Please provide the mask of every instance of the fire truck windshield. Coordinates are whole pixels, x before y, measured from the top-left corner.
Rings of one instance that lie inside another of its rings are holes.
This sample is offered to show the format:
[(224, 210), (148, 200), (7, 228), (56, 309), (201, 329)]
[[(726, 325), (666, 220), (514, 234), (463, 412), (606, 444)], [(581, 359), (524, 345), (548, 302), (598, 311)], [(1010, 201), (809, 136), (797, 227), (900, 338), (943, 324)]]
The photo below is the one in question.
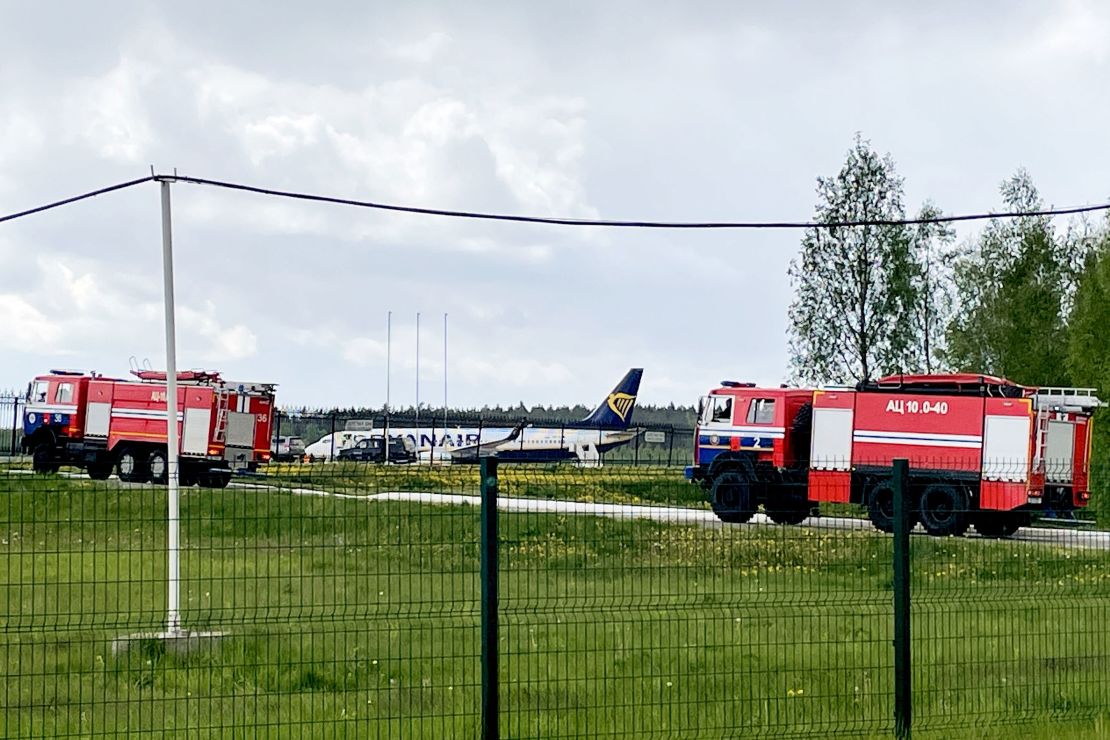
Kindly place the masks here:
[(732, 414), (732, 402), (733, 400), (731, 396), (713, 396), (707, 410), (709, 416), (708, 421), (713, 422), (731, 422)]

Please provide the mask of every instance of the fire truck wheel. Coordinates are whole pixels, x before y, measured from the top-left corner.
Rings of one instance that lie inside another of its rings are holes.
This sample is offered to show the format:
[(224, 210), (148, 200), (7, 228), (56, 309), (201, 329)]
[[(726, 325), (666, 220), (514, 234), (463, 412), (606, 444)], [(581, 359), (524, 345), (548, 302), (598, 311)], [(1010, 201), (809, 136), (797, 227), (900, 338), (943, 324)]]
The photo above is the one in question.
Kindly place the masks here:
[(161, 485), (166, 483), (168, 479), (168, 456), (166, 451), (161, 449), (155, 449), (148, 454), (147, 459), (147, 468), (150, 473), (150, 478), (151, 482)]
[(34, 447), (32, 454), (32, 468), (35, 473), (57, 473), (61, 465), (54, 461), (54, 452), (52, 446), (46, 443), (40, 443)]
[(1012, 536), (1022, 525), (1022, 518), (1010, 512), (986, 512), (978, 514), (973, 524), (978, 534), (985, 538), (1006, 538)]
[(106, 480), (110, 477), (113, 467), (111, 460), (107, 461), (95, 461), (88, 464), (86, 469), (88, 474), (91, 479), (101, 481)]
[(179, 485), (183, 487), (189, 487), (198, 484), (198, 477), (196, 469), (190, 464), (183, 463), (182, 461), (179, 473)]
[(959, 487), (944, 483), (934, 483), (924, 487), (919, 502), (920, 520), (927, 532), (934, 536), (958, 536), (965, 533), (970, 523), (968, 512), (969, 504), (967, 494)]
[(714, 512), (722, 521), (730, 523), (743, 523), (749, 521), (755, 512), (755, 506), (752, 502), (750, 483), (742, 473), (730, 472), (719, 475), (715, 480), (712, 487), (711, 503)]
[(782, 499), (773, 504), (765, 501), (764, 505), (765, 513), (775, 524), (790, 525), (799, 524), (811, 515), (813, 511), (813, 505), (808, 500), (795, 496)]
[(139, 454), (134, 448), (125, 448), (119, 454), (116, 466), (119, 479), (124, 482), (137, 483), (147, 482), (149, 478), (149, 470), (146, 465), (146, 459)]
[(870, 520), (875, 528), (881, 531), (891, 533), (894, 529), (894, 490), (892, 482), (887, 479), (876, 484), (871, 490), (868, 497), (868, 512)]
[(231, 477), (231, 471), (219, 469), (211, 469), (200, 474), (199, 479), (200, 487), (221, 489), (225, 488), (229, 485)]

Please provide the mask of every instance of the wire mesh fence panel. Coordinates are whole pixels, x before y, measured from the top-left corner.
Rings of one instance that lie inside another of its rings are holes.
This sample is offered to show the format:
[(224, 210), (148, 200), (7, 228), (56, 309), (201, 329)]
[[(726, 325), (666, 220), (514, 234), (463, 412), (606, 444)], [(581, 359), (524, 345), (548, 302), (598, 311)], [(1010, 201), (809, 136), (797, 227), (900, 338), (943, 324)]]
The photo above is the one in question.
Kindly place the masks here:
[[(501, 515), (502, 731), (512, 737), (773, 735), (787, 733), (823, 736), (836, 731), (879, 732), (891, 727), (891, 615), (889, 542), (853, 521), (842, 527), (779, 527), (757, 513), (749, 525), (725, 525), (708, 508), (699, 489), (700, 502), (632, 469), (609, 471), (613, 486), (595, 484), (596, 471), (577, 469), (503, 469)], [(620, 489), (635, 488), (638, 482), (654, 505), (620, 502)], [(546, 487), (552, 491), (596, 490), (573, 502), (558, 494), (538, 501), (535, 492)]]
[[(272, 467), (260, 476), (234, 480), (227, 489), (183, 488), (181, 498), (181, 637), (166, 638), (166, 488), (110, 481), (94, 482), (65, 469), (58, 475), (32, 475), (26, 470), (7, 470), (2, 478), (3, 555), (0, 576), (3, 586), (4, 736), (116, 736), (145, 733), (197, 737), (260, 735), (391, 737), (474, 737), (479, 724), (477, 507), (433, 506), (395, 492), (427, 488), (427, 479), (377, 478), (372, 469)], [(474, 470), (456, 470), (449, 485), (461, 495), (477, 491)]]
[[(357, 462), (271, 463), (251, 472), (180, 489), (180, 632), (167, 636), (167, 488), (154, 484), (92, 479), (76, 466), (36, 475), (25, 457), (0, 462), (0, 653), (4, 674), (0, 731), (4, 736), (361, 737), (479, 737), (482, 725), (480, 483), (477, 465)], [(745, 478), (737, 471), (694, 485), (676, 467), (608, 464), (500, 464), (498, 508), (500, 730), (503, 737), (890, 736), (895, 718), (894, 583), (890, 459), (845, 466), (833, 461), (804, 477)], [(1014, 731), (1099, 737), (1109, 719), (1110, 537), (1102, 527), (1105, 469), (1083, 470), (1078, 483), (1047, 479), (1039, 488), (999, 463), (979, 478), (962, 475), (959, 459), (937, 456), (910, 467), (906, 493), (915, 528), (909, 540), (913, 729), (921, 735), (1005, 737)]]
[[(1110, 688), (1105, 681), (1110, 662), (1110, 536), (1099, 530), (1078, 489), (1050, 480), (1037, 500), (1047, 505), (1030, 508), (1027, 494), (1019, 488), (1010, 499), (1004, 489), (1021, 485), (1025, 466), (999, 461), (993, 477), (976, 483), (938, 482), (916, 487), (917, 536), (912, 543), (913, 632), (915, 725), (924, 730), (1000, 726), (1016, 723), (1038, 728), (1046, 736), (1103, 736), (1110, 703)], [(938, 518), (951, 522), (952, 537), (927, 537), (922, 529), (936, 527)], [(1105, 471), (1095, 470), (1093, 476), (1101, 486)], [(947, 508), (939, 505), (949, 498), (956, 504)]]

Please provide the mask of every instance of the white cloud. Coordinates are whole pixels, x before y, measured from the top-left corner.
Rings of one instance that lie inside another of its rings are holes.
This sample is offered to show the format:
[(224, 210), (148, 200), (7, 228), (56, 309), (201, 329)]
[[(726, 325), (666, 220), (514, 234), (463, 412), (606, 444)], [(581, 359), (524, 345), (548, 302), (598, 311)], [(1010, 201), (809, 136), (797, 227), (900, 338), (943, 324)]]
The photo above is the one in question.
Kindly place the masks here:
[(1029, 53), (1043, 62), (1055, 58), (1101, 64), (1106, 61), (1110, 52), (1110, 20), (1105, 11), (1105, 3), (1095, 3), (1088, 0), (1069, 0), (1053, 8), (1044, 28), (1039, 29), (1029, 46)]
[(58, 348), (58, 341), (62, 334), (60, 326), (49, 318), (19, 295), (0, 294), (0, 315), (3, 319), (0, 323), (0, 346), (12, 351), (19, 351), (31, 346), (41, 347), (46, 353), (55, 353)]
[(63, 107), (63, 114), (80, 123), (77, 129), (81, 138), (102, 158), (125, 163), (142, 163), (153, 145), (155, 139), (144, 101), (144, 89), (154, 78), (153, 70), (140, 61), (124, 57), (117, 66), (102, 76), (82, 80), (73, 86), (69, 101)]
[(435, 60), (442, 55), (451, 42), (450, 35), (441, 31), (435, 31), (419, 39), (404, 43), (396, 44), (389, 49), (388, 53), (400, 59), (414, 63), (427, 64)]
[(562, 362), (523, 358), (502, 349), (491, 351), (487, 346), (483, 352), (471, 351), (458, 360), (450, 363), (451, 377), (457, 376), (466, 382), (480, 384), (492, 387), (510, 388), (552, 387), (574, 380), (574, 374)]
[(31, 160), (40, 154), (46, 139), (41, 123), (30, 111), (10, 102), (0, 109), (0, 163), (10, 165)]
[(194, 356), (205, 362), (227, 363), (252, 357), (256, 354), (258, 347), (257, 337), (251, 329), (241, 323), (227, 324), (219, 319), (217, 305), (209, 299), (200, 309), (189, 306), (177, 306), (178, 343), (181, 347), (181, 356)]
[(294, 115), (269, 115), (260, 120), (246, 123), (243, 132), (243, 138), (251, 163), (257, 166), (269, 157), (286, 155), (300, 148), (313, 146), (317, 141), (321, 125), (320, 117), (315, 114)]
[(344, 360), (360, 367), (365, 367), (383, 364), (387, 354), (384, 343), (364, 337), (357, 337), (344, 342), (342, 348), (342, 356)]
[[(311, 174), (296, 181), (297, 187), (342, 196), (446, 208), (475, 208), (587, 216), (597, 214), (589, 204), (580, 177), (586, 130), (581, 100), (556, 96), (493, 98), (407, 79), (350, 89), (280, 80), (221, 64), (197, 66), (188, 73), (203, 124), (225, 132), (238, 142), (246, 164), (279, 173), (295, 168)], [(325, 219), (278, 217), (279, 228), (349, 238), (408, 238), (429, 226), (428, 220), (398, 219), (369, 228), (352, 227), (353, 214), (336, 210)], [(274, 222), (274, 213), (259, 213), (265, 204), (257, 199), (219, 209), (226, 199), (212, 197), (209, 204), (190, 215), (215, 220), (230, 218), (259, 225)], [(303, 210), (285, 202), (278, 210), (287, 212)]]

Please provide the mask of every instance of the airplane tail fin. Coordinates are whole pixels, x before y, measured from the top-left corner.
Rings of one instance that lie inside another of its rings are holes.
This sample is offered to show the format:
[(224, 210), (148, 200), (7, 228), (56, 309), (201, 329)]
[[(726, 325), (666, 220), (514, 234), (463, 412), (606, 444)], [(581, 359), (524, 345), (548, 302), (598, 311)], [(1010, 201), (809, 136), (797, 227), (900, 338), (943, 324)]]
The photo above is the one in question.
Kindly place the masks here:
[(627, 428), (630, 423), (643, 371), (642, 368), (632, 368), (600, 405), (582, 421), (583, 425), (602, 428), (619, 429)]

